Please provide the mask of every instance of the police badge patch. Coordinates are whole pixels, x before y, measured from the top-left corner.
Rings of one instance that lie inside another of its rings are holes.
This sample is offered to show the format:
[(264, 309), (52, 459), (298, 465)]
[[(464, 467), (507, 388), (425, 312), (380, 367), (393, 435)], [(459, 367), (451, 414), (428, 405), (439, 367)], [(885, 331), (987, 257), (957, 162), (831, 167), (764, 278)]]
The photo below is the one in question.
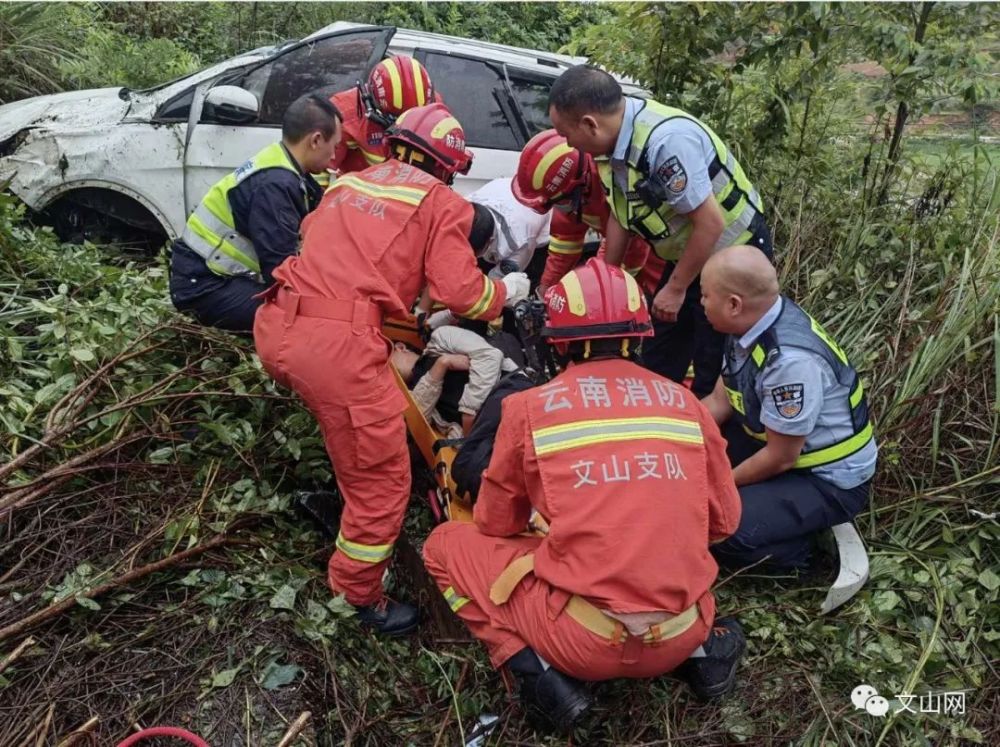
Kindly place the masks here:
[(799, 383), (777, 386), (772, 389), (772, 395), (776, 409), (781, 416), (787, 419), (792, 419), (799, 415), (802, 410), (804, 395), (804, 385)]
[(667, 190), (673, 194), (677, 195), (682, 194), (687, 184), (687, 175), (684, 168), (676, 156), (671, 156), (658, 169), (656, 175), (658, 180), (664, 185)]

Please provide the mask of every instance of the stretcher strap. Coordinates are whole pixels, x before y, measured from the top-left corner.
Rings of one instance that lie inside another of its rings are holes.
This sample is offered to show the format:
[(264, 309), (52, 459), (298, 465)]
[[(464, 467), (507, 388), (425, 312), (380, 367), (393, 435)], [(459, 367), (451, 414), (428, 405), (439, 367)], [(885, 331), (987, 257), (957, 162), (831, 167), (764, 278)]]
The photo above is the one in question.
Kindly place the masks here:
[(436, 454), (443, 448), (448, 447), (459, 448), (464, 442), (466, 438), (441, 438), (434, 441), (432, 445), (432, 451)]

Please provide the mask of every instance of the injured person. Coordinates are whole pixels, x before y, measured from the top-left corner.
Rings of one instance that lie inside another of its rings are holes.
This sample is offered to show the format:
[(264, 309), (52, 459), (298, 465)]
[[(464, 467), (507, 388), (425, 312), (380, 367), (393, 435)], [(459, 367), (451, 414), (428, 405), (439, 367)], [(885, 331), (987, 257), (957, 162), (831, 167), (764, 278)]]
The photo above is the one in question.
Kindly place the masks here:
[(460, 438), (468, 432), (479, 409), (503, 374), (517, 370), (519, 364), (476, 332), (455, 326), (447, 325), (434, 330), (422, 354), (400, 342), (395, 343), (391, 361), (411, 392), (415, 402), (429, 422), (447, 438)]

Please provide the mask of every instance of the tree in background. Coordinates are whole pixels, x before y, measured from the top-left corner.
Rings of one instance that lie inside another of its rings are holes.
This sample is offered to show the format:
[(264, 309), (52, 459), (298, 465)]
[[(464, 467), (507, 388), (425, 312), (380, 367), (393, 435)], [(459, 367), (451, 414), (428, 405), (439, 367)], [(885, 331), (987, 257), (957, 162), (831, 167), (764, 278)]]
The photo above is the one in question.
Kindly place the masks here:
[(249, 3), (93, 2), (89, 3), (0, 3), (0, 102), (61, 90), (120, 85), (138, 89), (163, 82), (251, 49), (299, 39), (337, 21), (390, 25), (552, 51), (568, 43), (574, 32), (593, 23), (615, 18), (611, 6), (570, 3), (367, 3), (255, 2)]
[[(987, 3), (738, 3), (641, 3), (616, 5), (617, 18), (582, 29), (567, 47), (571, 53), (585, 55), (646, 85), (656, 98), (700, 115), (745, 154), (741, 159), (759, 171), (773, 171), (779, 159), (778, 192), (784, 182), (801, 197), (800, 176), (809, 184), (834, 165), (829, 152), (841, 150), (835, 138), (857, 134), (849, 125), (868, 113), (869, 143), (876, 145), (862, 163), (868, 201), (884, 205), (898, 170), (906, 124), (944, 104), (958, 102), (967, 107), (996, 100), (1000, 86), (997, 57), (1000, 10)], [(864, 81), (866, 97), (837, 87), (845, 82), (844, 65), (869, 62), (882, 74)], [(819, 170), (807, 169), (810, 159)]]
[[(959, 109), (970, 123), (973, 107), (997, 101), (1000, 10), (991, 4), (814, 3), (619, 4), (613, 21), (584, 28), (567, 47), (641, 83), (663, 102), (687, 109), (717, 129), (748, 167), (772, 219), (785, 287), (835, 328), (863, 365), (879, 368), (877, 406), (883, 428), (906, 424), (914, 429), (903, 438), (939, 448), (931, 416), (943, 401), (925, 396), (941, 370), (968, 354), (967, 362), (982, 361), (992, 336), (998, 259), (992, 237), (1000, 194), (995, 163), (1000, 154), (981, 143), (974, 126), (945, 148), (943, 157), (929, 157), (923, 141), (906, 138), (918, 118), (943, 108)], [(964, 305), (962, 312), (944, 314), (928, 297), (919, 299), (923, 312), (914, 312), (915, 295), (956, 292)], [(978, 417), (959, 386), (952, 412)], [(891, 362), (911, 355), (912, 370), (893, 371)], [(884, 451), (893, 459), (891, 441)], [(924, 291), (912, 290), (922, 280)]]

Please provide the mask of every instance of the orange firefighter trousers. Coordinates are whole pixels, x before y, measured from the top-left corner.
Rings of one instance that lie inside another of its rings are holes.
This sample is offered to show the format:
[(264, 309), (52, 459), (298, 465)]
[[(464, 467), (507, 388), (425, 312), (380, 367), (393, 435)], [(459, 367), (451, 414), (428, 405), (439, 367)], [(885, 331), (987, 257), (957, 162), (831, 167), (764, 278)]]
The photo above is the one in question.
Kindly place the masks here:
[(381, 579), (401, 527), (410, 491), (410, 470), (405, 425), (402, 413), (407, 405), (388, 366), (391, 345), (377, 327), (299, 315), (273, 301), (265, 303), (256, 314), (254, 333), (256, 348), (266, 371), (278, 382), (299, 394), (320, 425), (344, 504), (337, 547), (328, 564), (328, 582), (335, 593), (344, 593), (348, 602), (357, 606), (376, 603), (383, 594)]
[(497, 605), (490, 600), (490, 588), (507, 566), (517, 558), (533, 552), (541, 538), (521, 536), (499, 538), (485, 535), (472, 523), (451, 521), (441, 525), (432, 532), (425, 544), (423, 553), (426, 566), (452, 609), (487, 648), (493, 665), (498, 668), (524, 647), (529, 646), (559, 671), (579, 679), (595, 681), (616, 678), (645, 678), (661, 675), (674, 669), (706, 640), (715, 614), (714, 597), (707, 591), (698, 602), (699, 617), (687, 630), (675, 637), (656, 642), (644, 643), (630, 636), (620, 643), (615, 643), (587, 629), (562, 611), (568, 595), (529, 573), (520, 583), (505, 604)]

